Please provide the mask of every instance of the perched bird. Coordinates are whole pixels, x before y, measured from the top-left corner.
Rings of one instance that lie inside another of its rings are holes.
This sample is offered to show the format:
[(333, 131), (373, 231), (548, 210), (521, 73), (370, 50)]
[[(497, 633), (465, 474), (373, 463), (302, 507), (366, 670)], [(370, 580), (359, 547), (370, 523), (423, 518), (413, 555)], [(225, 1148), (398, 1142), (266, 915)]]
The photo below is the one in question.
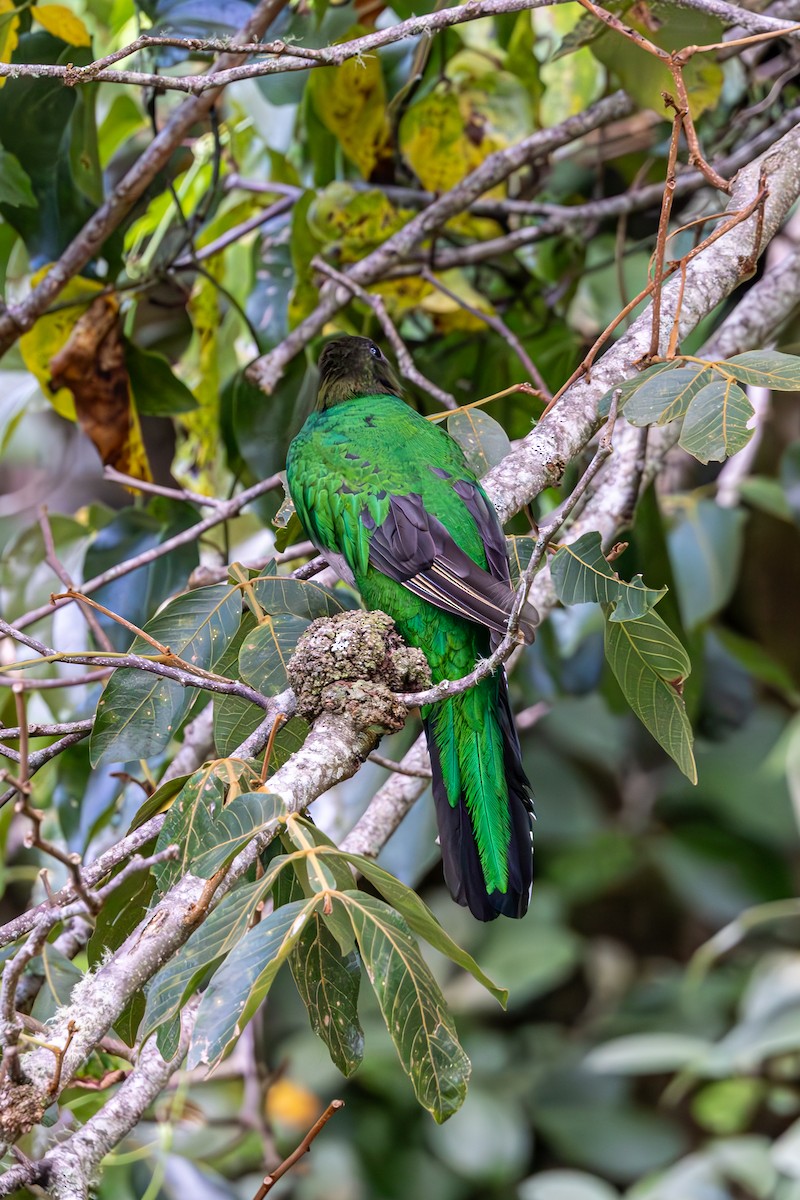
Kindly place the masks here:
[[(287, 461), (288, 486), (300, 520), (311, 540), (341, 575), (357, 586), (367, 607), (390, 614), (404, 640), (425, 652), (434, 682), (466, 676), (504, 634), (513, 601), (505, 539), (498, 516), (466, 462), (459, 444), (441, 427), (426, 420), (403, 401), (398, 380), (379, 347), (367, 338), (347, 336), (329, 342), (320, 354), (317, 406), (290, 446)], [(531, 798), (509, 702), (504, 669), (468, 690), (421, 709), (433, 771), (433, 788), (446, 882), (454, 899), (482, 920), (525, 915), (532, 881)], [(537, 613), (530, 605), (523, 611), (520, 631), (526, 642), (533, 639)]]

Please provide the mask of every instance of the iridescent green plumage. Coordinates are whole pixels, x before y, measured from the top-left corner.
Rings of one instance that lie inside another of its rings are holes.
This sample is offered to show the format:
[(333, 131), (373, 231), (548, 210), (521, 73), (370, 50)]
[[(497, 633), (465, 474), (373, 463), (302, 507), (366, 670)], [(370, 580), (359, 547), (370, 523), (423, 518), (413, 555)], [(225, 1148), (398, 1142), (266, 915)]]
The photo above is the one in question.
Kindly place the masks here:
[[(426, 652), (434, 682), (466, 676), (505, 627), (512, 598), (503, 535), (495, 513), (467, 465), (460, 447), (445, 431), (414, 412), (400, 399), (397, 381), (377, 348), (365, 338), (344, 338), (328, 344), (322, 355), (319, 405), (291, 445), (286, 467), (289, 486), (300, 519), (312, 540), (359, 589), (367, 607), (389, 613), (405, 640)], [(501, 672), (465, 692), (423, 710), (434, 772), (434, 790), (447, 882), (455, 898), (482, 919), (525, 913), (532, 874), (529, 794), (507, 698), (505, 675)], [(535, 612), (528, 610), (525, 627), (530, 638)]]

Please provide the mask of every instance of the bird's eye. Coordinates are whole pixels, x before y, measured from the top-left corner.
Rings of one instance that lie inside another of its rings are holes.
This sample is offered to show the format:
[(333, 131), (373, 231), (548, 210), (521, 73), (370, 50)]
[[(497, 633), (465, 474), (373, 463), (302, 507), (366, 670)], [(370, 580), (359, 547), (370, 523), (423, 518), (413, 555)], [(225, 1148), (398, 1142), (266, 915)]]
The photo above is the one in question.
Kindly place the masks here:
[(377, 358), (381, 358), (381, 352), (379, 348), (374, 344), (370, 344), (370, 353)]

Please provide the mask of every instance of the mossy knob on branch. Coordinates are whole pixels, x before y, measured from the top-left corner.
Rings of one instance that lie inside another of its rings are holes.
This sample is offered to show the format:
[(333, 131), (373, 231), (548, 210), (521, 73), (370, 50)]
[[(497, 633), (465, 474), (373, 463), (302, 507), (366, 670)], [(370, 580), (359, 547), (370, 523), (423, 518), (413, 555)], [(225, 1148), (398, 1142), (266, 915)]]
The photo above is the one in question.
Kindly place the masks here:
[(296, 694), (298, 714), (311, 721), (323, 711), (346, 714), (361, 728), (378, 725), (391, 730), (402, 728), (408, 711), (393, 693), (418, 690), (430, 685), (430, 669), (422, 651), (407, 646), (396, 631), (393, 620), (384, 613), (355, 610), (315, 620), (302, 635), (287, 668), (289, 681)]

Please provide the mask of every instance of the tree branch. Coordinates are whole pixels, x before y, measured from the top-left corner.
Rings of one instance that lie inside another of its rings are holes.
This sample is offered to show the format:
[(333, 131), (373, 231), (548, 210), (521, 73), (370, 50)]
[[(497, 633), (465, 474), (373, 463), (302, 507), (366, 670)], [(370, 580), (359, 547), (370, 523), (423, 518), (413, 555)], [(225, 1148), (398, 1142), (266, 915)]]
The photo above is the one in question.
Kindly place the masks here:
[[(65, 286), (100, 250), (107, 237), (116, 229), (160, 170), (165, 167), (173, 152), (198, 122), (204, 119), (220, 94), (223, 84), (216, 78), (236, 63), (236, 54), (223, 54), (205, 77), (208, 90), (188, 100), (172, 113), (169, 120), (40, 282), (21, 303), (8, 306), (0, 316), (0, 355), (4, 354), (22, 333), (26, 332), (56, 298)], [(288, 0), (259, 0), (250, 19), (232, 42), (250, 43), (259, 40)], [(2, 64), (2, 74), (20, 72), (20, 64), (12, 64), (10, 73), (7, 64)]]

